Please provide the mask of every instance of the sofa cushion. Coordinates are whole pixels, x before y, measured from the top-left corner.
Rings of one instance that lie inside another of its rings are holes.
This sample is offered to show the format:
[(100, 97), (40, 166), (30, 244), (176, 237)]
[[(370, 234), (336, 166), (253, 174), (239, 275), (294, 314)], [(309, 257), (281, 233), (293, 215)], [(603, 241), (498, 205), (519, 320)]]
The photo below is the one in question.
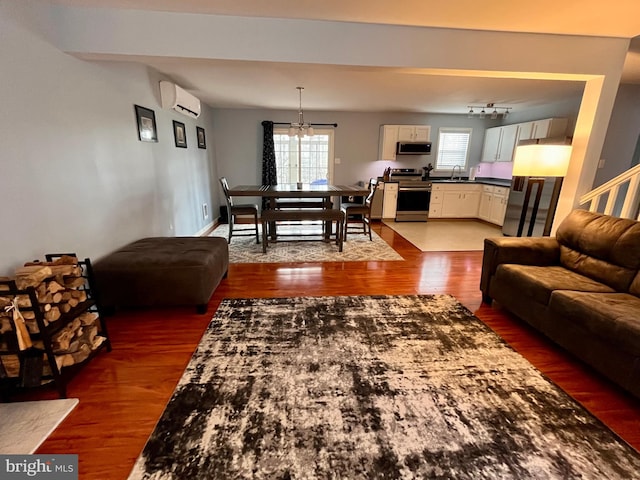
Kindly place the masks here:
[(496, 277), (501, 283), (518, 285), (522, 295), (526, 296), (543, 305), (548, 305), (551, 294), (554, 290), (567, 289), (592, 292), (614, 292), (613, 288), (560, 266), (538, 266), (511, 264), (501, 264), (496, 271)]
[(549, 307), (555, 314), (573, 322), (599, 338), (608, 340), (613, 344), (635, 355), (640, 355), (640, 298), (624, 293), (600, 293), (559, 290), (552, 293)]
[(629, 289), (629, 293), (630, 293), (636, 296), (640, 297), (640, 270), (635, 276)]
[(560, 245), (560, 264), (569, 269), (608, 285), (618, 291), (627, 292), (640, 266), (640, 222), (582, 210), (574, 210), (566, 218), (558, 228), (556, 237)]

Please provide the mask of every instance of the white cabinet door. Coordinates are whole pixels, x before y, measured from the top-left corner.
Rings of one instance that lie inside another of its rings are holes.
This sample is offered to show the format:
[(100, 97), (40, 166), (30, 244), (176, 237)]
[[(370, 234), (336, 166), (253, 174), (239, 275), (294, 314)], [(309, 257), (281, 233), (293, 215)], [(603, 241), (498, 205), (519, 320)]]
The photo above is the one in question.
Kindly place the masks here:
[(442, 195), (442, 203), (441, 216), (445, 218), (474, 218), (478, 216), (478, 210), (480, 199), (481, 190), (480, 185), (451, 184), (443, 186)]
[(523, 140), (528, 140), (532, 138), (533, 128), (533, 122), (524, 122), (526, 123), (522, 123), (518, 124), (518, 135), (517, 137), (518, 141)]
[(501, 127), (502, 133), (496, 161), (501, 162), (511, 162), (513, 159), (514, 152), (517, 141), (518, 125), (514, 124)]
[(533, 126), (532, 138), (545, 138), (562, 137), (566, 135), (566, 130), (568, 122), (567, 118), (549, 118), (532, 122)]
[(414, 137), (414, 141), (419, 142), (428, 142), (430, 139), (430, 126), (416, 126), (415, 129)]
[(442, 205), (441, 216), (447, 218), (456, 218), (460, 217), (462, 201), (461, 193), (458, 191), (444, 191), (443, 194), (443, 200)]
[(380, 160), (396, 160), (396, 145), (398, 141), (398, 133), (399, 127), (396, 125), (382, 125), (380, 129), (379, 154)]
[(495, 190), (492, 196), (490, 214), (489, 221), (500, 226), (503, 225), (506, 212), (508, 197), (509, 189), (501, 187), (495, 187)]
[(406, 141), (410, 142), (414, 141), (415, 127), (411, 125), (399, 125), (398, 128), (398, 141)]
[(482, 157), (481, 162), (494, 162), (496, 161), (502, 135), (502, 131), (500, 127), (493, 128), (486, 129)]
[(492, 201), (493, 193), (487, 191), (483, 191), (481, 195), (480, 203), (478, 211), (478, 217), (483, 220), (490, 221), (491, 209), (491, 205)]
[(398, 191), (399, 183), (385, 183), (384, 190), (383, 206), (383, 210), (382, 214), (383, 218), (388, 219), (395, 218), (396, 214), (397, 205)]
[(424, 125), (399, 125), (398, 128), (398, 141), (417, 142), (424, 142), (429, 141), (430, 137), (430, 126)]
[(480, 191), (475, 190), (462, 193), (460, 216), (463, 218), (475, 218), (478, 216), (478, 212), (481, 194)]

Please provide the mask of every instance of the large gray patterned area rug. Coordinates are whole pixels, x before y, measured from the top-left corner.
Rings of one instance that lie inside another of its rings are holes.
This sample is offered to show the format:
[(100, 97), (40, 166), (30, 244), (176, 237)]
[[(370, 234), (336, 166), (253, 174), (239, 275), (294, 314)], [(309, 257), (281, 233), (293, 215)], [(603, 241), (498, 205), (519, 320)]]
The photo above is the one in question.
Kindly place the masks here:
[(165, 410), (132, 471), (129, 479), (424, 479), (621, 479), (640, 478), (640, 455), (541, 374), (451, 296), (371, 296), (224, 300), (211, 322)]
[[(229, 247), (229, 263), (280, 263), (367, 261), (396, 261), (404, 259), (399, 254), (374, 232), (372, 232), (372, 240), (366, 235), (360, 233), (348, 234), (347, 240), (343, 245), (343, 252), (339, 252), (336, 242), (310, 241), (308, 237), (295, 237), (296, 233), (302, 233), (307, 234), (318, 231), (319, 226), (310, 226), (303, 228), (292, 226), (279, 227), (279, 232), (287, 235), (286, 241), (270, 243), (267, 253), (263, 253), (261, 244), (256, 244), (255, 236), (234, 236)], [(228, 232), (228, 225), (224, 224), (217, 227), (211, 235), (227, 238)], [(248, 225), (241, 225), (240, 228), (246, 229)]]

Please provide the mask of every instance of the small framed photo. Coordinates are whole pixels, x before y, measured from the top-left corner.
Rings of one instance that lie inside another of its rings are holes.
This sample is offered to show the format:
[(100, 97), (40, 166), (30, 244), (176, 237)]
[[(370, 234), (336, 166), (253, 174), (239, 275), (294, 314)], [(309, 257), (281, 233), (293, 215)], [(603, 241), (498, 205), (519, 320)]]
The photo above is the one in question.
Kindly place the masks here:
[(155, 114), (153, 110), (138, 105), (134, 105), (135, 109), (138, 131), (138, 136), (140, 141), (151, 142), (158, 142), (156, 123)]
[(196, 127), (197, 137), (197, 144), (198, 148), (205, 149), (206, 149), (206, 144), (205, 131), (204, 129), (200, 127)]
[(181, 148), (187, 148), (186, 129), (185, 124), (174, 120), (173, 123), (174, 136), (175, 142), (175, 146)]

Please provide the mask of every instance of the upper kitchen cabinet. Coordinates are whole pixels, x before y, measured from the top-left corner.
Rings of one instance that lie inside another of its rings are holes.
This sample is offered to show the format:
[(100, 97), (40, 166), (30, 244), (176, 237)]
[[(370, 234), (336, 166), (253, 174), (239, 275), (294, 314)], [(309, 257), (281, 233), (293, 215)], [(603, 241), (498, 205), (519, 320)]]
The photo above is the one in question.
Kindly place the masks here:
[(430, 126), (426, 125), (383, 125), (380, 127), (379, 150), (379, 160), (396, 160), (396, 150), (397, 142), (428, 142), (430, 138)]
[(380, 127), (379, 148), (379, 160), (396, 160), (396, 147), (398, 140), (398, 133), (399, 127), (396, 125), (383, 125)]
[(399, 125), (398, 128), (398, 141), (417, 142), (428, 142), (430, 139), (430, 126), (424, 125)]
[(568, 118), (549, 118), (545, 119), (518, 124), (519, 128), (518, 140), (524, 140), (548, 138), (565, 137), (568, 124)]
[(503, 126), (486, 129), (485, 138), (481, 162), (508, 162), (512, 161), (514, 151), (518, 137), (518, 124)]

